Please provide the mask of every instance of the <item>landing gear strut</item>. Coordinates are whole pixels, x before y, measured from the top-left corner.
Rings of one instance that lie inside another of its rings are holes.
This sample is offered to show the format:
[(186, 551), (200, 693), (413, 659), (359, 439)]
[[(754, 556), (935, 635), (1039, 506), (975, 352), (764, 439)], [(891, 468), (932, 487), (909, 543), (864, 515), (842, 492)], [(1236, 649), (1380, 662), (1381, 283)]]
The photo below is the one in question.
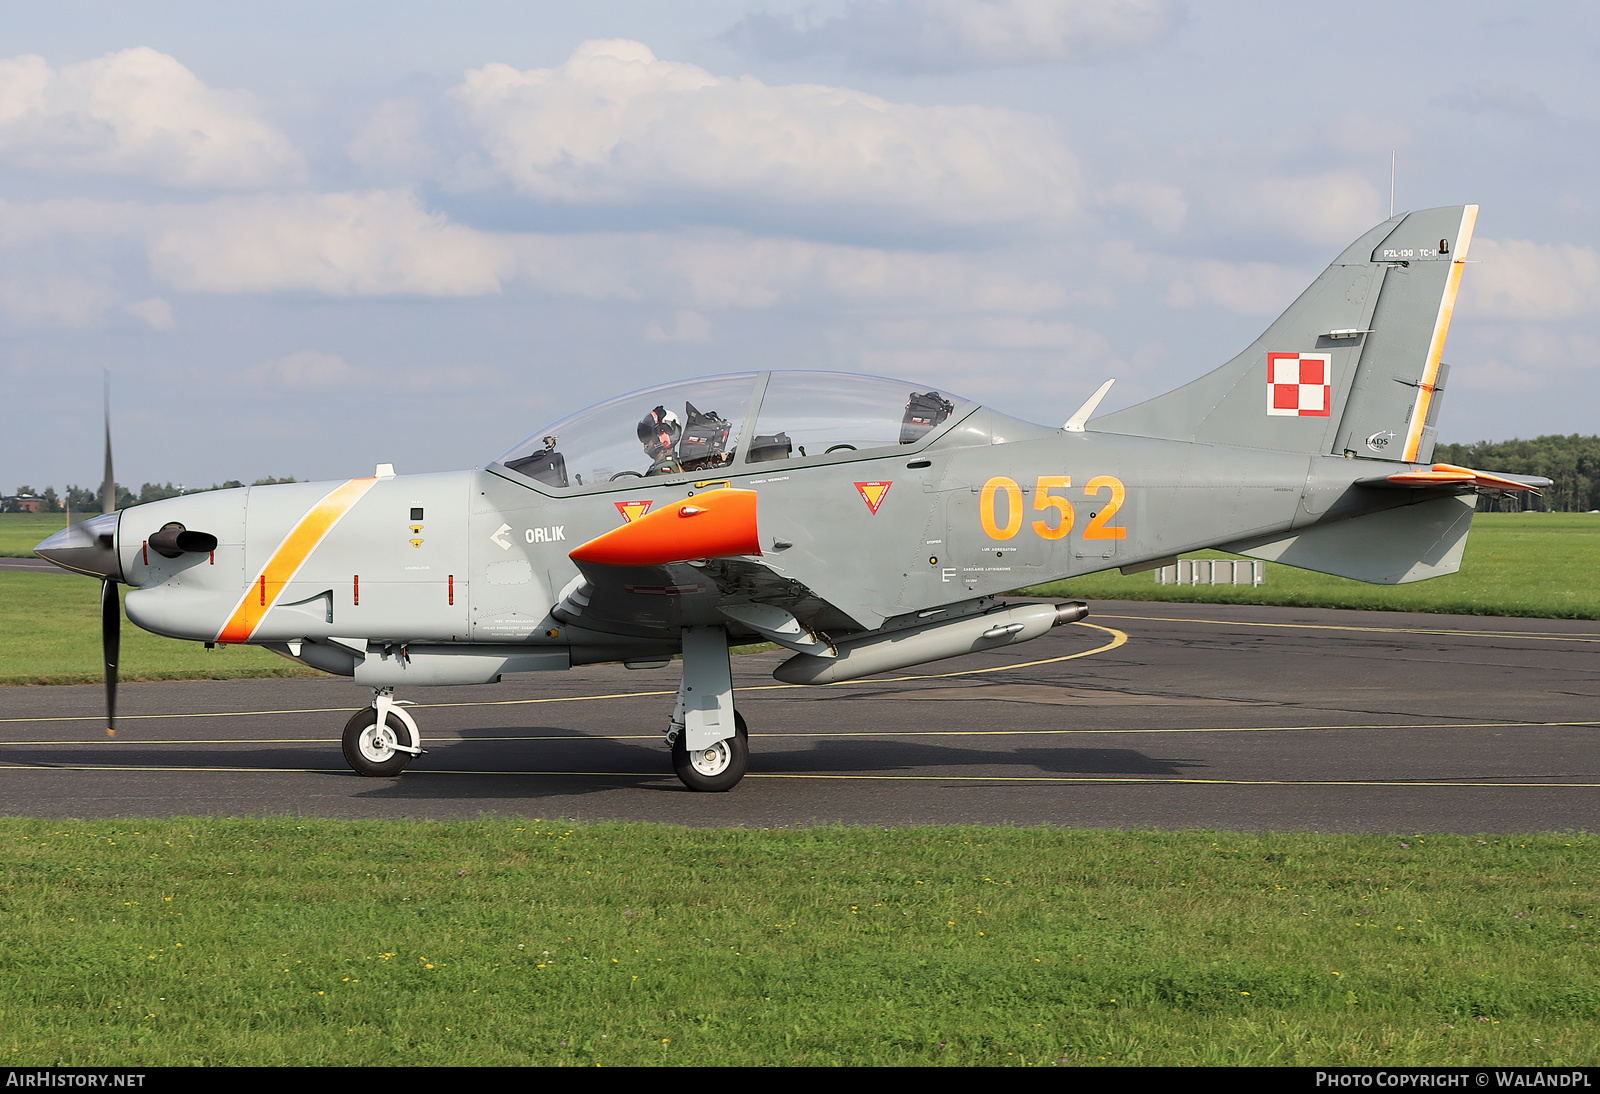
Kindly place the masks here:
[(423, 751), (418, 745), (420, 738), (415, 721), (402, 707), (409, 702), (393, 700), (391, 688), (375, 688), (373, 704), (359, 711), (346, 723), (342, 739), (343, 754), (350, 767), (359, 775), (371, 777), (397, 777), (414, 757)]
[(748, 761), (748, 733), (743, 717), (735, 712), (726, 631), (721, 627), (689, 627), (682, 631), (683, 677), (667, 738), (675, 772), (688, 789), (706, 792), (728, 791), (744, 777)]

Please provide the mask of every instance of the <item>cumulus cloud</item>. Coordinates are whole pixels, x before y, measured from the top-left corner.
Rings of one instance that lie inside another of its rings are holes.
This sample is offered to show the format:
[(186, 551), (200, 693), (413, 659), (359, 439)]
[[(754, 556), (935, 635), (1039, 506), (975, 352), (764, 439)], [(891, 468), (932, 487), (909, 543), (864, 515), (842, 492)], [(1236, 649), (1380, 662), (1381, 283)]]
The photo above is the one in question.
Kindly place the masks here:
[(0, 199), (0, 247), (13, 256), (21, 248), (41, 245), (53, 251), (61, 239), (74, 237), (106, 243), (137, 239), (143, 231), (148, 207), (136, 203), (73, 199), (56, 199), (36, 202), (10, 202)]
[(281, 131), (262, 118), (248, 94), (209, 88), (174, 58), (145, 46), (54, 69), (42, 57), (27, 55), (0, 60), (0, 157), (36, 170), (97, 172), (173, 186), (243, 188), (267, 185), (298, 177), (304, 171), (301, 158)]
[(1233, 222), (1262, 233), (1270, 232), (1311, 244), (1328, 245), (1346, 244), (1385, 218), (1387, 197), (1364, 174), (1343, 169), (1310, 175), (1267, 177), (1255, 179), (1230, 178), (1213, 192), (1213, 201)]
[(291, 353), (282, 357), (263, 362), (248, 371), (247, 377), (261, 387), (282, 391), (327, 391), (357, 386), (364, 380), (364, 374), (335, 354), (309, 349)]
[[(154, 277), (179, 291), (216, 294), (302, 292), (339, 296), (475, 296), (513, 290), (551, 297), (647, 303), (675, 314), (652, 338), (688, 341), (707, 335), (703, 312), (815, 305), (1028, 314), (1081, 305), (1105, 308), (1113, 299), (1099, 283), (1079, 290), (1020, 270), (1011, 252), (942, 252), (849, 245), (712, 228), (641, 232), (490, 233), (454, 222), (404, 189), (318, 194), (231, 196), (193, 204), (81, 202), (0, 203), (0, 244), (13, 259), (0, 270), (29, 270), (27, 256), (58, 257), (78, 232), (88, 232), (99, 242), (92, 260), (99, 266), (122, 264), (142, 251)], [(171, 321), (171, 307), (163, 298), (136, 299), (124, 309), (160, 330)], [(40, 315), (88, 314), (80, 304), (33, 305)], [(19, 309), (26, 294), (19, 280), (11, 291)], [(65, 281), (49, 295), (68, 300)]]
[(1167, 234), (1176, 233), (1182, 228), (1189, 211), (1189, 203), (1180, 187), (1161, 183), (1130, 181), (1108, 187), (1099, 194), (1099, 203), (1105, 207), (1126, 209), (1133, 212), (1158, 231)]
[(451, 222), (443, 215), (427, 211), (408, 189), (354, 193), (267, 195), (218, 199), (204, 205), (169, 208), (165, 224), (154, 231), (148, 247), (152, 272), (181, 290), (199, 292), (313, 291), (339, 296), (394, 295), (463, 296), (497, 292), (514, 259), (504, 239)]
[(1518, 364), (1530, 367), (1546, 374), (1567, 370), (1591, 372), (1600, 360), (1600, 339), (1593, 334), (1580, 331), (1565, 331), (1551, 330), (1541, 325), (1521, 325), (1510, 338), (1511, 355)]
[(413, 100), (388, 100), (378, 104), (360, 131), (348, 144), (347, 153), (354, 162), (361, 166), (380, 170), (413, 167), (426, 161), (434, 154), (423, 133), (426, 114), (423, 105)]
[(723, 40), (749, 53), (768, 58), (834, 57), (854, 66), (913, 72), (968, 69), (1031, 62), (1085, 61), (1143, 50), (1164, 38), (1180, 22), (1180, 8), (1170, 0), (848, 0), (842, 14), (821, 21), (768, 14), (750, 14), (725, 33)]
[(116, 304), (118, 297), (114, 288), (100, 280), (69, 274), (0, 280), (0, 312), (18, 326), (81, 327), (97, 323), (106, 311)]
[[(338, 391), (371, 387), (379, 373), (371, 365), (353, 365), (337, 353), (314, 349), (304, 349), (244, 367), (233, 375), (236, 382), (264, 393), (293, 396), (300, 393)], [(508, 378), (499, 370), (488, 366), (453, 363), (422, 365), (385, 364), (381, 373), (381, 382), (386, 390), (408, 392), (452, 392), (496, 390), (505, 386)]]
[(734, 205), (779, 221), (800, 216), (871, 215), (874, 224), (932, 222), (949, 225), (1058, 224), (1074, 216), (1082, 196), (1078, 165), (1049, 119), (981, 106), (929, 107), (893, 103), (855, 90), (817, 85), (768, 86), (751, 77), (721, 78), (691, 64), (658, 60), (643, 44), (628, 41), (584, 42), (560, 68), (521, 71), (500, 63), (472, 70), (454, 92), (497, 170), (523, 192), (539, 199), (588, 204), (696, 203), (721, 209)]
[(648, 325), (645, 335), (647, 341), (653, 343), (702, 343), (709, 340), (712, 328), (710, 320), (702, 314), (692, 310), (685, 309), (677, 312), (674, 322), (670, 328), (653, 322)]
[(1170, 306), (1185, 308), (1208, 302), (1241, 315), (1276, 315), (1286, 308), (1315, 275), (1312, 271), (1271, 263), (1241, 263), (1217, 261), (1200, 261), (1192, 265), (1188, 280), (1176, 282), (1168, 288), (1167, 301)]
[(125, 305), (123, 311), (142, 320), (151, 328), (157, 330), (171, 330), (174, 326), (173, 312), (169, 302), (161, 298), (152, 298)]
[(884, 341), (941, 347), (1066, 351), (1077, 359), (1096, 359), (1109, 354), (1109, 343), (1103, 334), (1066, 321), (1024, 316), (972, 316), (890, 320), (872, 324), (875, 337)]
[(527, 235), (517, 239), (521, 276), (538, 290), (593, 299), (645, 300), (696, 309), (756, 309), (801, 303), (846, 302), (853, 307), (935, 307), (957, 311), (1038, 312), (1062, 307), (1076, 299), (1064, 286), (1019, 275), (999, 262), (963, 255), (830, 244), (790, 238), (760, 238), (729, 230), (686, 230), (677, 232)]
[(1453, 355), (1459, 363), (1453, 365), (1452, 382), (1479, 389), (1506, 391), (1521, 388), (1546, 388), (1560, 384), (1569, 390), (1575, 378), (1589, 376), (1600, 359), (1600, 338), (1585, 331), (1553, 330), (1544, 324), (1530, 323), (1476, 325), (1472, 331), (1473, 353)]
[(1476, 115), (1502, 113), (1525, 118), (1548, 116), (1550, 111), (1541, 98), (1531, 90), (1486, 78), (1469, 85), (1463, 83), (1450, 92), (1431, 101), (1435, 105)]
[(1600, 311), (1600, 254), (1594, 247), (1571, 244), (1542, 244), (1527, 240), (1498, 240), (1479, 238), (1472, 243), (1471, 256), (1475, 261), (1463, 277), (1461, 314), (1479, 318), (1530, 320), (1565, 319)]
[[(1034, 317), (970, 315), (871, 322), (860, 339), (859, 366), (867, 372), (949, 384), (951, 390), (987, 401), (1001, 398), (1020, 401), (1019, 411), (1032, 420), (1063, 415), (1092, 389), (1091, 382), (1112, 375), (1126, 375), (1130, 365), (1116, 353), (1103, 333), (1069, 322)], [(1061, 405), (1041, 409), (1041, 397), (1046, 405), (1059, 398)]]

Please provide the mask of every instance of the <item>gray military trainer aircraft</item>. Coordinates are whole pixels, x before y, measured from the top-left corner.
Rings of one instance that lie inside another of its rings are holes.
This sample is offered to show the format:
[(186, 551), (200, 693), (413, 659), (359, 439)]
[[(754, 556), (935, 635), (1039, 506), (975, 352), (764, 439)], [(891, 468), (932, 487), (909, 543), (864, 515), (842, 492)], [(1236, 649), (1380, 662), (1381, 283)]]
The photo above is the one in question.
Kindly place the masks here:
[(729, 645), (767, 640), (794, 652), (774, 674), (792, 683), (828, 683), (1028, 641), (1087, 614), (1086, 604), (1005, 603), (1005, 591), (1113, 567), (1137, 573), (1206, 547), (1381, 584), (1410, 582), (1457, 571), (1478, 494), (1537, 489), (1549, 481), (1430, 463), (1448, 368), (1440, 361), (1478, 209), (1463, 205), (1396, 215), (1359, 238), (1242, 354), (1189, 384), (1135, 406), (1090, 420), (1110, 381), (1060, 427), (1027, 424), (938, 389), (860, 375), (763, 371), (671, 383), (604, 402), (543, 428), (481, 470), (398, 476), (389, 465), (345, 482), (284, 484), (190, 495), (107, 513), (50, 537), (37, 554), (102, 581), (109, 718), (113, 733), (119, 583), (128, 584), (127, 616), (154, 633), (209, 643), (252, 643), (374, 689), (373, 702), (350, 719), (342, 739), (349, 766), (364, 776), (397, 776), (421, 750), (418, 727), (395, 688), (499, 681), (502, 675), (605, 662), (659, 666), (682, 654), (682, 682), (666, 735), (677, 775), (693, 790), (727, 791), (744, 776), (749, 746), (730, 680)]

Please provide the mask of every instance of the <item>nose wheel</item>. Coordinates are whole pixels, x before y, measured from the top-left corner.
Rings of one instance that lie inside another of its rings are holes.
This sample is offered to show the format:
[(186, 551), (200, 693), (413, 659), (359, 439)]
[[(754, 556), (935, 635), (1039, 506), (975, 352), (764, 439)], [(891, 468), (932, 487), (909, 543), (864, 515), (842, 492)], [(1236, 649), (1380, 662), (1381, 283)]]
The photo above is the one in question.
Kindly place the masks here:
[(342, 737), (342, 751), (348, 764), (357, 774), (368, 777), (397, 777), (421, 750), (417, 744), (419, 736), (411, 717), (400, 708), (387, 690), (379, 690), (372, 705), (359, 710), (346, 724)]

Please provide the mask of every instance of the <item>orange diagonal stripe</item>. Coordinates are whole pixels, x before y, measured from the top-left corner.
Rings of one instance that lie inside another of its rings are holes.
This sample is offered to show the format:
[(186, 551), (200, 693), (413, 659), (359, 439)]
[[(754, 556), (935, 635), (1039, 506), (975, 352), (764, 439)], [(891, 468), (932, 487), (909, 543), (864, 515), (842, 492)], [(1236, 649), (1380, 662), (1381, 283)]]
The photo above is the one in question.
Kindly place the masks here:
[(218, 643), (243, 643), (249, 640), (286, 585), (291, 581), (310, 554), (338, 521), (378, 480), (374, 477), (350, 480), (332, 491), (307, 512), (279, 545), (263, 568), (251, 581), (232, 615), (217, 637)]

